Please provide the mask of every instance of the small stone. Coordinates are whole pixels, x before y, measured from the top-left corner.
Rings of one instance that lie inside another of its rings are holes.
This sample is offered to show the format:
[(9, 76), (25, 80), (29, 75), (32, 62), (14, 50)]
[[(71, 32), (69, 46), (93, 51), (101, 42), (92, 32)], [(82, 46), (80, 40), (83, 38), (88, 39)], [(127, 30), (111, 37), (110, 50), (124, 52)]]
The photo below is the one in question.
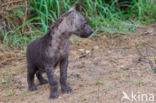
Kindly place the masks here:
[(99, 49), (99, 46), (95, 45), (97, 46), (92, 47), (95, 49)]
[(79, 51), (84, 52), (86, 50), (83, 49), (79, 49)]
[(86, 54), (88, 54), (92, 51), (87, 50), (86, 49)]

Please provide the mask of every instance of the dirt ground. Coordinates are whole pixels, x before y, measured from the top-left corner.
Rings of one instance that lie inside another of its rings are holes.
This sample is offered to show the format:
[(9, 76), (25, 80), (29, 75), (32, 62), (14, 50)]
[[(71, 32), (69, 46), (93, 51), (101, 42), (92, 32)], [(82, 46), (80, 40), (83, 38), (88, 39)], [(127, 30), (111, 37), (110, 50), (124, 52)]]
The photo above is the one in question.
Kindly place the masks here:
[[(156, 66), (154, 59), (156, 56), (156, 22), (147, 26), (140, 27), (134, 32), (124, 35), (116, 34), (112, 36), (103, 35), (103, 36), (97, 38), (87, 39), (83, 39), (72, 37), (71, 42), (71, 51), (69, 67), (68, 72), (68, 82), (73, 89), (71, 93), (67, 94), (63, 94), (60, 92), (59, 98), (54, 100), (49, 100), (49, 88), (50, 88), (48, 84), (40, 85), (36, 78), (35, 82), (38, 88), (38, 91), (31, 92), (27, 90), (26, 73), (26, 60), (24, 51), (14, 50), (5, 50), (1, 45), (0, 50), (0, 103), (156, 103), (156, 97), (151, 97), (156, 95), (156, 73), (154, 73), (154, 69)], [(59, 68), (55, 72), (56, 76), (59, 82)], [(129, 99), (122, 98), (125, 92), (129, 98)], [(78, 58), (81, 56), (83, 58)], [(152, 63), (153, 67), (151, 69)]]

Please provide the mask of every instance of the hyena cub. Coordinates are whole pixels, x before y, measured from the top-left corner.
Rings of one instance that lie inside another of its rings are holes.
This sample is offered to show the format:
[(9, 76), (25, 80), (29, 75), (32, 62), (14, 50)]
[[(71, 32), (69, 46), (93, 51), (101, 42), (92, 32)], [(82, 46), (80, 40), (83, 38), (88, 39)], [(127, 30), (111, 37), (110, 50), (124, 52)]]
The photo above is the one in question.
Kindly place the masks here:
[[(80, 37), (85, 38), (89, 37), (93, 32), (92, 28), (88, 25), (86, 19), (77, 11), (75, 6), (74, 6), (61, 17), (50, 27), (48, 32), (42, 37), (35, 40), (28, 45), (27, 50), (27, 76), (28, 88), (30, 91), (37, 90), (37, 88), (34, 83), (34, 77), (35, 73), (41, 85), (42, 84), (49, 83), (51, 87), (50, 90), (50, 98), (56, 98), (59, 96), (58, 87), (58, 83), (54, 75), (54, 70), (59, 63), (60, 71), (60, 78), (61, 90), (63, 93), (67, 93), (72, 91), (71, 87), (67, 84), (67, 71), (68, 65), (69, 47), (69, 43), (68, 41), (71, 35), (74, 34)], [(46, 72), (48, 79), (48, 81), (42, 77), (42, 72)]]

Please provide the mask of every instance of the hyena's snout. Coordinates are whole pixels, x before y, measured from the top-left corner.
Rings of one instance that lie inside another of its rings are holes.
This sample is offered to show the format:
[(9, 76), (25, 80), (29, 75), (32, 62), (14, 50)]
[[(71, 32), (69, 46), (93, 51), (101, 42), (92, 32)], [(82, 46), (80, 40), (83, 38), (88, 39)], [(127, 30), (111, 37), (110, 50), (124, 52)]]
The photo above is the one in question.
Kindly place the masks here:
[(82, 31), (81, 35), (79, 36), (83, 38), (87, 38), (95, 31), (87, 24), (83, 24), (82, 27), (81, 31), (82, 29)]

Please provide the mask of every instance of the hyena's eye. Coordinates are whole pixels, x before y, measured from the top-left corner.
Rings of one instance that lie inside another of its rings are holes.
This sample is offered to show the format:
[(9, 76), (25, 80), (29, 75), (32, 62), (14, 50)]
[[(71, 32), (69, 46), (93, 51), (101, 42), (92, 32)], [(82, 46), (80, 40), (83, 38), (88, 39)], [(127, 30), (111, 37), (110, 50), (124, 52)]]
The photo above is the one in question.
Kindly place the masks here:
[(86, 28), (84, 27), (88, 24), (86, 23), (84, 23), (84, 25), (83, 23), (81, 27), (84, 28)]

